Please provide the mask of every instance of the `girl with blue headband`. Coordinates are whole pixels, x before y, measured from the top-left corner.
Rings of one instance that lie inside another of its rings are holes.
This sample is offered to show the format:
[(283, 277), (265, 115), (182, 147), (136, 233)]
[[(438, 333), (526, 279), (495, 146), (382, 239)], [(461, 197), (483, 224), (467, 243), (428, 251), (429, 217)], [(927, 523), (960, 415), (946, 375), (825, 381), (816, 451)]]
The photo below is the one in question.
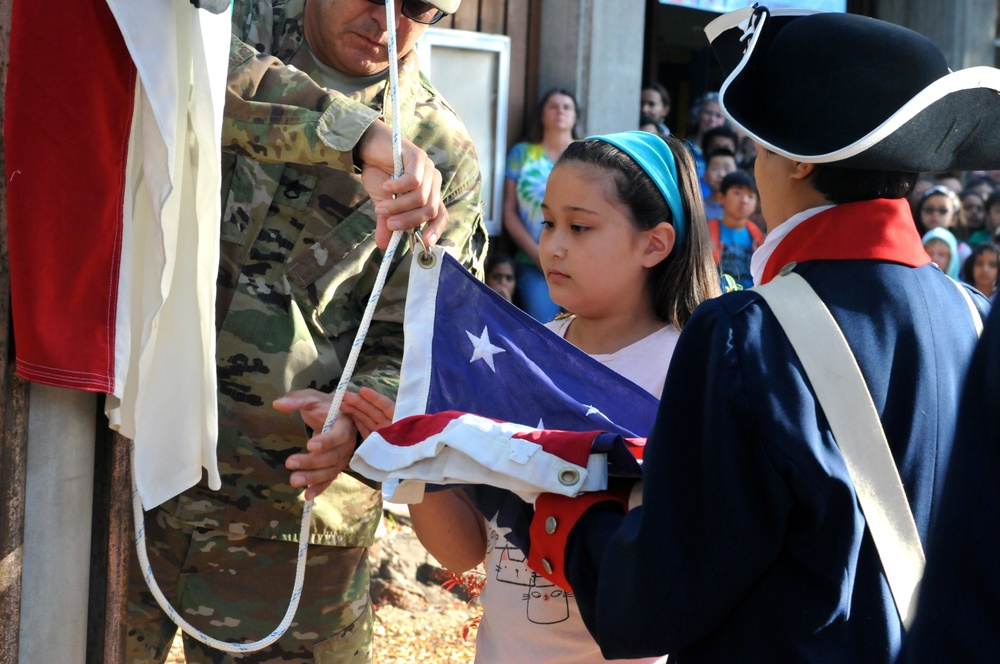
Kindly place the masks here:
[[(669, 339), (668, 348), (698, 303), (718, 293), (718, 278), (713, 268), (706, 227), (691, 158), (677, 141), (638, 131), (591, 137), (570, 145), (553, 170), (542, 208), (544, 217), (539, 256), (552, 299), (574, 315), (552, 326), (581, 349), (594, 355), (615, 352), (656, 332)], [(669, 352), (645, 360), (662, 369), (659, 384), (650, 390), (658, 395), (669, 358)]]
[[(563, 153), (549, 177), (542, 207), (543, 221), (539, 244), (539, 262), (552, 300), (571, 314), (545, 325), (620, 374), (659, 398), (679, 332), (700, 302), (719, 294), (719, 281), (712, 257), (693, 161), (681, 143), (646, 132), (632, 131), (575, 141)], [(479, 598), (484, 611), (477, 634), (477, 662), (527, 661), (538, 662), (606, 662), (584, 624), (574, 598), (530, 570), (523, 552), (506, 539), (503, 529), (487, 522), (485, 536), (490, 545), (475, 553), (486, 556), (487, 581)], [(414, 528), (434, 555), (438, 555), (420, 529), (423, 505), (412, 505)], [(661, 661), (664, 657), (637, 661)], [(549, 595), (547, 602), (536, 596)]]
[[(543, 220), (539, 243), (539, 261), (553, 301), (572, 313), (547, 324), (548, 328), (659, 398), (679, 332), (700, 302), (719, 293), (719, 281), (712, 257), (693, 161), (680, 142), (637, 130), (586, 139), (569, 145), (550, 174), (542, 206)], [(477, 634), (476, 663), (521, 661), (590, 663), (606, 661), (584, 625), (573, 597), (527, 567), (526, 553), (507, 540), (504, 530), (482, 516), (461, 490), (426, 493), (422, 503), (409, 506), (413, 527), (424, 546), (451, 572), (461, 573), (485, 561), (487, 581), (479, 598), (484, 611)], [(362, 389), (360, 394), (346, 394), (341, 409), (355, 420), (363, 434), (391, 423), (393, 403), (372, 390)], [(653, 662), (663, 658), (648, 658), (634, 661)]]

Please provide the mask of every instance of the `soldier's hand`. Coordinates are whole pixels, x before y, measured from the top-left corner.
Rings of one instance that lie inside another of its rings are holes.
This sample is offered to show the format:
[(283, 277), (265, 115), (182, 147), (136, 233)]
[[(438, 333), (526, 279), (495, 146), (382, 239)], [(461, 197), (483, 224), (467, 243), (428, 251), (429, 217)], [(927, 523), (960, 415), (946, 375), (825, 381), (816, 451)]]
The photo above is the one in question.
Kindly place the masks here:
[(350, 416), (341, 413), (328, 432), (321, 433), (332, 399), (331, 395), (311, 389), (290, 392), (272, 403), (275, 409), (285, 413), (299, 412), (304, 422), (316, 432), (307, 442), (305, 453), (291, 455), (286, 461), (286, 468), (292, 471), (290, 482), (293, 487), (306, 487), (305, 498), (310, 501), (323, 492), (346, 467), (353, 455), (358, 430)]
[(346, 392), (341, 405), (341, 412), (350, 416), (354, 422), (363, 438), (367, 438), (372, 432), (391, 424), (394, 412), (395, 402), (391, 399), (367, 387), (362, 387), (358, 393)]
[(377, 222), (375, 243), (384, 250), (393, 231), (405, 230), (426, 224), (423, 233), (425, 241), (432, 246), (446, 227), (448, 219), (447, 211), (441, 199), (442, 176), (425, 152), (407, 139), (401, 139), (403, 174), (399, 179), (393, 180), (392, 131), (384, 122), (376, 121), (366, 131), (358, 144), (358, 153), (363, 163), (362, 174), (363, 184), (376, 206)]
[(315, 431), (321, 430), (324, 425), (332, 400), (332, 395), (313, 389), (292, 390), (272, 403), (273, 407), (280, 412), (287, 413), (298, 412), (306, 425)]

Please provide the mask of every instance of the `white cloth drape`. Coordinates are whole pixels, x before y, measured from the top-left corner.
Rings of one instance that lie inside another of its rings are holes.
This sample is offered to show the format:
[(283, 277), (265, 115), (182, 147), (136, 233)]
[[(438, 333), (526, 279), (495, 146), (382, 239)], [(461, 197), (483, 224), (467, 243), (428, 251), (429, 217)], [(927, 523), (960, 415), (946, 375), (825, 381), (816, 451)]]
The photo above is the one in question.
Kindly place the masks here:
[(137, 69), (137, 91), (128, 151), (128, 168), (125, 186), (124, 227), (117, 314), (115, 389), (106, 403), (111, 426), (135, 442), (133, 473), (146, 510), (199, 483), (205, 468), (212, 489), (221, 487), (216, 457), (217, 423), (214, 311), (219, 244), (221, 127), (231, 29), (229, 12), (217, 16), (177, 0), (108, 0)]

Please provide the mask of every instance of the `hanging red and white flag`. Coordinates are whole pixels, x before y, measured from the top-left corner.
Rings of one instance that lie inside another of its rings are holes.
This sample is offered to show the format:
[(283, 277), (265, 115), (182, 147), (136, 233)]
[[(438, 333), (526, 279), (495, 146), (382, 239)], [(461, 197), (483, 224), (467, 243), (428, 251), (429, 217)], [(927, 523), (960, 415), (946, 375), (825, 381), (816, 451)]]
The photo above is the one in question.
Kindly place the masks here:
[(13, 5), (5, 112), (5, 152), (12, 307), (17, 375), (47, 385), (108, 393), (108, 417), (113, 427), (135, 441), (135, 477), (144, 506), (149, 509), (200, 481), (204, 467), (212, 486), (218, 487), (214, 304), (218, 255), (221, 122), (231, 28), (228, 14), (217, 15), (174, 0), (76, 0), (53, 9), (49, 4), (18, 0)]

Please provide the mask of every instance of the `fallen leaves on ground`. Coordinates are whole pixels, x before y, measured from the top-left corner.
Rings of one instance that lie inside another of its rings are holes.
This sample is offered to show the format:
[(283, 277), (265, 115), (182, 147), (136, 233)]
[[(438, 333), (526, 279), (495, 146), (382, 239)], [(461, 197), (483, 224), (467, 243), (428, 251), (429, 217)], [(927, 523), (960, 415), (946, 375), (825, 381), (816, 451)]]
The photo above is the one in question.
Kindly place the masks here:
[[(463, 629), (467, 621), (480, 615), (481, 611), (478, 606), (469, 606), (459, 601), (450, 606), (431, 605), (425, 611), (411, 612), (391, 605), (379, 606), (374, 630), (374, 664), (404, 664), (415, 662), (450, 664), (473, 663), (475, 654), (475, 631), (471, 630), (468, 641), (462, 639)], [(174, 642), (167, 664), (186, 664), (179, 635)]]

